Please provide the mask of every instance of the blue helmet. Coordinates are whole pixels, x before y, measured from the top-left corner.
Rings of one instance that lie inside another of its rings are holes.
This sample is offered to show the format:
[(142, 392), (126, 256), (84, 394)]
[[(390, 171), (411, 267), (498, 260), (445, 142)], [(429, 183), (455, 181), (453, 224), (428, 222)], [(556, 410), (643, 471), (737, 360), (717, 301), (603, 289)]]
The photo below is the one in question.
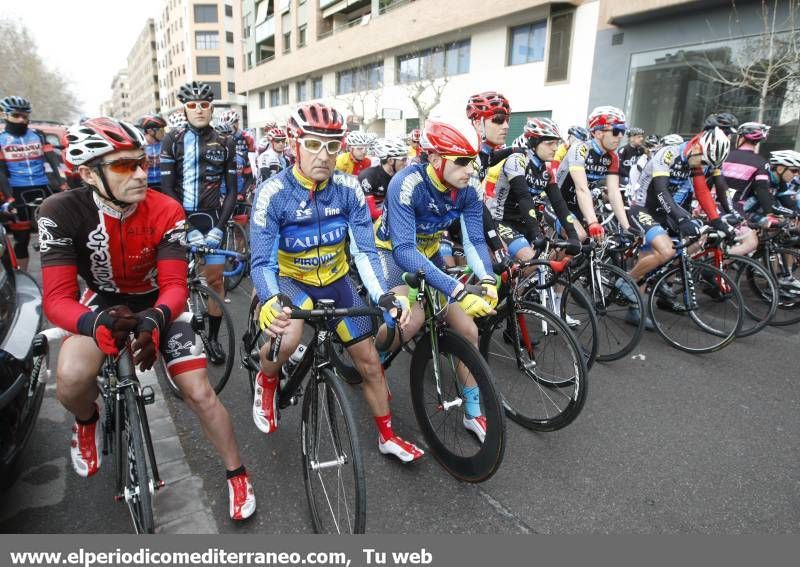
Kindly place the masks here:
[(25, 98), (17, 96), (9, 96), (0, 100), (0, 110), (5, 113), (18, 112), (31, 113), (32, 109), (30, 102)]

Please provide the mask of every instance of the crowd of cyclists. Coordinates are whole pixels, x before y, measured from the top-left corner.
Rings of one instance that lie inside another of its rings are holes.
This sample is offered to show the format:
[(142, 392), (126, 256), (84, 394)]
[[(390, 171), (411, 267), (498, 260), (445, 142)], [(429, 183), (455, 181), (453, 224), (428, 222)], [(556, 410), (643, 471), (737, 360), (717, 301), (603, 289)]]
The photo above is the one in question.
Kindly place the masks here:
[[(623, 111), (610, 105), (593, 108), (585, 125), (570, 126), (565, 137), (559, 125), (549, 118), (528, 118), (521, 136), (507, 143), (511, 103), (496, 91), (469, 96), (465, 116), (457, 120), (433, 118), (401, 139), (348, 130), (344, 117), (332, 106), (316, 102), (297, 105), (285, 124), (266, 123), (258, 141), (241, 128), (239, 113), (230, 109), (214, 117), (213, 93), (209, 85), (194, 81), (178, 89), (181, 108), (166, 119), (154, 114), (141, 117), (135, 125), (110, 117), (91, 118), (68, 128), (68, 144), (61, 157), (84, 185), (50, 195), (44, 163), (57, 172), (60, 158), (39, 133), (27, 127), (33, 109), (25, 98), (10, 95), (0, 101), (6, 129), (0, 134), (0, 190), (5, 195), (2, 219), (15, 239), (14, 252), (25, 269), (35, 212), (24, 204), (46, 196), (37, 213), (45, 314), (52, 324), (71, 333), (60, 348), (56, 370), (58, 399), (75, 418), (70, 449), (73, 469), (84, 478), (96, 474), (102, 462), (102, 423), (95, 379), (106, 355), (118, 353), (133, 334), (134, 363), (143, 371), (152, 368), (159, 355), (225, 466), (232, 520), (244, 520), (256, 511), (255, 493), (239, 451), (230, 415), (209, 384), (207, 367), (230, 356), (217, 339), (222, 317), (219, 306), (209, 304), (209, 342), (200, 349), (191, 325), (179, 319), (188, 298), (186, 245), (221, 248), (226, 224), (239, 209), (249, 211), (250, 275), (260, 303), (257, 320), (271, 340), (262, 347), (251, 410), (256, 429), (268, 435), (279, 427), (276, 397), (283, 366), (300, 347), (304, 321), (291, 318), (292, 308), (309, 309), (325, 298), (344, 308), (375, 304), (386, 314), (379, 329), (370, 317), (345, 317), (330, 324), (363, 379), (363, 395), (375, 421), (378, 451), (408, 463), (422, 458), (425, 451), (393, 428), (390, 391), (375, 340), (396, 325), (395, 345), (416, 336), (426, 319), (404, 275), (421, 273), (447, 304), (446, 324), (478, 348), (480, 320), (497, 312), (501, 271), (516, 262), (580, 255), (590, 241), (600, 244), (611, 238), (638, 249), (626, 279), (613, 283), (622, 297), (636, 296), (646, 276), (676, 257), (675, 239), (700, 237), (704, 223), (731, 241), (730, 253), (751, 256), (759, 246), (761, 233), (796, 223), (800, 182), (800, 153), (787, 149), (762, 157), (757, 150), (769, 134), (769, 125), (739, 121), (729, 112), (711, 114), (700, 131), (687, 139), (672, 132), (660, 136), (629, 125)], [(461, 424), (481, 444), (488, 432), (479, 389), (469, 372), (461, 372)], [(224, 298), (224, 256), (209, 254), (201, 268), (208, 285)], [(778, 278), (780, 293), (800, 300), (800, 284), (791, 270)], [(653, 328), (651, 316), (632, 300), (626, 318)], [(467, 264), (473, 277), (466, 283), (447, 269)]]

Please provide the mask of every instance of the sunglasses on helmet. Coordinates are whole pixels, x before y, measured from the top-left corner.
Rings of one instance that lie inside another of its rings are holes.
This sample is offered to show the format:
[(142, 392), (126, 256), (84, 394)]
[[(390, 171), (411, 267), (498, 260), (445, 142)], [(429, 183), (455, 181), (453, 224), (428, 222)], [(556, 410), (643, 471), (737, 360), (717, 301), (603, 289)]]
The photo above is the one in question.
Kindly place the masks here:
[(468, 157), (460, 156), (441, 156), (446, 160), (450, 161), (456, 165), (460, 167), (466, 167), (471, 165), (475, 169), (479, 169), (475, 160), (477, 156)]
[(337, 154), (342, 148), (342, 140), (330, 140), (326, 142), (315, 138), (300, 138), (298, 141), (305, 150), (313, 154), (319, 153), (324, 147), (327, 151), (328, 154), (333, 155)]
[(199, 106), (201, 109), (206, 110), (210, 108), (211, 104), (207, 101), (190, 101), (185, 103), (185, 107), (190, 110), (195, 110)]
[(118, 174), (133, 174), (139, 167), (145, 171), (148, 169), (148, 159), (146, 155), (138, 158), (123, 158), (106, 162), (100, 162), (99, 165), (104, 166), (108, 166), (111, 171)]

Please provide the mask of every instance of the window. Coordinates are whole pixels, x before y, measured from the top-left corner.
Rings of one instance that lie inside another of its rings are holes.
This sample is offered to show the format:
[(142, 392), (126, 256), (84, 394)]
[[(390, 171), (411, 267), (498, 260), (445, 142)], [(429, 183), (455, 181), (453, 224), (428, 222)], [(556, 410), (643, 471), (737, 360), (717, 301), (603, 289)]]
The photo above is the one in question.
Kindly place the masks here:
[(197, 73), (200, 74), (212, 75), (220, 73), (220, 61), (219, 57), (203, 57), (199, 56), (195, 59), (197, 60)]
[(289, 104), (289, 87), (288, 85), (284, 85), (282, 86), (281, 87), (281, 100), (282, 104)]
[(313, 90), (312, 95), (314, 99), (318, 99), (323, 97), (323, 91), (322, 78), (318, 77), (312, 79), (312, 88)]
[(271, 107), (280, 106), (280, 93), (278, 88), (273, 88), (275, 89), (270, 89), (269, 94), (269, 102)]
[(306, 81), (300, 81), (296, 83), (296, 98), (297, 102), (301, 102), (307, 100), (307, 88)]
[(225, 9), (224, 7), (226, 17), (233, 17), (233, 7), (230, 5), (225, 5)]
[(196, 49), (201, 50), (213, 50), (218, 49), (218, 32), (214, 31), (199, 31), (195, 33), (195, 41)]
[(398, 57), (397, 72), (398, 82), (405, 83), (413, 82), (422, 79), (426, 79), (469, 73), (470, 51), (470, 40), (464, 40)]
[(298, 33), (297, 44), (298, 48), (306, 46), (306, 35), (307, 25), (302, 25), (298, 27)]
[(266, 93), (265, 91), (261, 91), (260, 93), (259, 91), (259, 107), (260, 109), (264, 109), (266, 105)]
[(226, 42), (229, 43), (233, 43), (234, 41), (234, 35), (232, 31), (226, 31)]
[(287, 32), (283, 34), (283, 53), (287, 53), (291, 51), (291, 32)]
[(214, 94), (214, 99), (217, 100), (221, 100), (222, 98), (221, 87), (221, 83), (219, 82), (207, 82), (211, 89)]
[(552, 15), (550, 25), (550, 39), (547, 76), (546, 82), (567, 80), (568, 76), (570, 49), (574, 11)]
[(508, 65), (514, 65), (521, 64), (544, 60), (547, 25), (546, 21), (541, 21), (530, 24), (511, 28), (510, 33), (510, 41), (508, 57)]
[(194, 19), (195, 23), (214, 23), (218, 22), (217, 6), (213, 4), (194, 4)]
[(354, 92), (381, 88), (383, 81), (383, 62), (379, 62), (374, 64), (337, 73), (337, 94), (341, 95)]
[(226, 64), (228, 68), (234, 68), (235, 66), (235, 61), (234, 57), (227, 57), (226, 60)]
[(227, 85), (227, 92), (230, 93), (235, 93), (236, 91), (235, 86), (235, 82), (228, 82)]

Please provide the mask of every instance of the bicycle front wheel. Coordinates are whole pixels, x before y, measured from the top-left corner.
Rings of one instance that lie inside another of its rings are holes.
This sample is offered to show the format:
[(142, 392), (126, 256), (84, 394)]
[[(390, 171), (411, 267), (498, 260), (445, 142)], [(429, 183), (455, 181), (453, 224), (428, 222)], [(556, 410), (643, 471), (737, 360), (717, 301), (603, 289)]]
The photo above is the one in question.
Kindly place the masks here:
[[(245, 264), (244, 269), (240, 271), (237, 275), (224, 278), (224, 286), (227, 291), (231, 291), (239, 285), (247, 274), (249, 269), (249, 247), (247, 235), (245, 228), (241, 225), (235, 222), (231, 222), (226, 229), (225, 250), (239, 253), (243, 256)], [(238, 262), (231, 258), (227, 258), (225, 264), (225, 271), (230, 272), (236, 269)]]
[(124, 446), (119, 449), (126, 451), (126, 476), (123, 495), (127, 505), (137, 534), (149, 534), (154, 533), (154, 525), (152, 501), (154, 490), (144, 445), (143, 421), (140, 413), (143, 409), (138, 400), (138, 395), (132, 387), (124, 388), (125, 410), (123, 440)]
[[(212, 363), (209, 358), (207, 366), (209, 380), (212, 387), (217, 394), (221, 392), (230, 377), (236, 352), (236, 339), (234, 326), (231, 317), (220, 296), (213, 290), (203, 284), (197, 283), (190, 283), (189, 307), (192, 313), (192, 326), (195, 333), (200, 338), (207, 354), (209, 342), (211, 338), (211, 328), (209, 316), (209, 304), (216, 304), (220, 308), (222, 319), (217, 335), (217, 339), (224, 352), (224, 360), (217, 364)], [(179, 397), (181, 393), (175, 392)]]
[(525, 301), (498, 311), (498, 315), (481, 329), (480, 351), (493, 371), (506, 415), (515, 422), (529, 429), (539, 431), (554, 431), (569, 425), (580, 413), (586, 398), (588, 373), (582, 351), (569, 327), (559, 317), (535, 302)]
[(780, 286), (780, 280), (784, 278), (796, 278), (800, 276), (800, 251), (788, 248), (777, 248), (769, 255), (765, 254), (764, 250), (759, 251), (760, 259), (778, 284), (779, 302), (778, 309), (769, 324), (773, 326), (788, 326), (800, 322), (800, 296), (789, 286)]
[(737, 336), (742, 337), (753, 335), (763, 329), (774, 317), (779, 305), (779, 293), (777, 283), (768, 270), (758, 262), (746, 256), (731, 255), (725, 262), (724, 269), (734, 280), (742, 296), (745, 315), (742, 326)]
[[(470, 482), (481, 482), (490, 478), (498, 469), (503, 459), (505, 444), (505, 423), (501, 405), (491, 379), (491, 370), (475, 347), (460, 335), (445, 328), (437, 337), (437, 353), (432, 347), (430, 335), (425, 335), (417, 344), (412, 355), (410, 370), (411, 397), (415, 415), (427, 444), (435, 457), (448, 472), (460, 480)], [(482, 416), (486, 419), (486, 434), (482, 443), (465, 427), (468, 407), (464, 384), (474, 384), (478, 389), (479, 407), (470, 405), (471, 417)]]
[(314, 528), (317, 533), (348, 534), (364, 534), (366, 521), (366, 489), (365, 472), (354, 418), (343, 388), (336, 375), (323, 367), (318, 377), (314, 376), (308, 381), (304, 396), (301, 426), (301, 435), (303, 470), (306, 492)]

